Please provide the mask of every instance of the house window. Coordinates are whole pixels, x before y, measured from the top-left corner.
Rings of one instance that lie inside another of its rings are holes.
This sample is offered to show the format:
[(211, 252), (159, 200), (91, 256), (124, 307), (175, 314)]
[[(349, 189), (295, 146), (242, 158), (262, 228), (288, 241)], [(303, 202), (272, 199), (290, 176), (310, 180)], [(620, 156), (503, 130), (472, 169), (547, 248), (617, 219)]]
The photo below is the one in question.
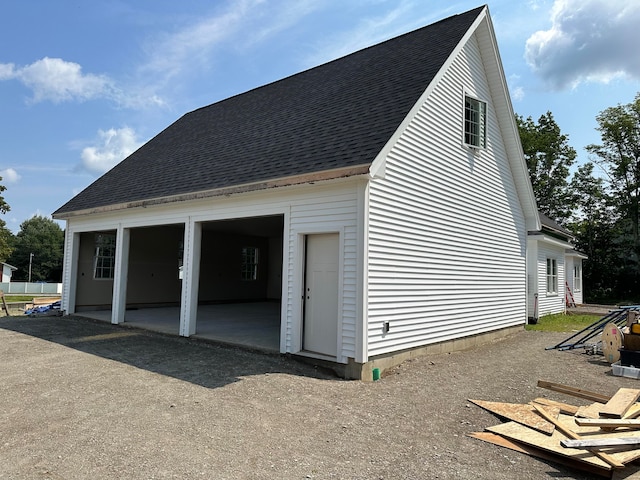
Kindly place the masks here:
[(259, 252), (258, 248), (254, 247), (243, 247), (241, 257), (242, 255), (241, 264), (241, 279), (248, 281), (257, 280), (258, 267), (259, 257)]
[(574, 277), (573, 281), (574, 291), (580, 291), (581, 289), (581, 280), (582, 276), (581, 267), (582, 266), (576, 265), (574, 267)]
[(95, 279), (114, 279), (115, 257), (115, 234), (110, 234), (100, 233), (95, 235), (94, 276)]
[(464, 143), (469, 146), (477, 148), (485, 148), (486, 144), (486, 103), (465, 95), (464, 124)]
[(557, 263), (556, 259), (552, 258), (547, 258), (546, 276), (547, 280), (547, 294), (558, 294), (558, 284)]

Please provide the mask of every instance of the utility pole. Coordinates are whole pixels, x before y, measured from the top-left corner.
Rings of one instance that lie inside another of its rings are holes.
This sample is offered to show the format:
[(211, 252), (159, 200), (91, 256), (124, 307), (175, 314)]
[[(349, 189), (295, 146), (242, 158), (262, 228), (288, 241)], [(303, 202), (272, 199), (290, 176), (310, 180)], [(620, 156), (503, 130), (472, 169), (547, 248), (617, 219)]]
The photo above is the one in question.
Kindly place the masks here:
[(32, 253), (30, 253), (29, 267), (28, 276), (28, 282), (31, 283), (31, 282), (32, 262), (34, 254)]

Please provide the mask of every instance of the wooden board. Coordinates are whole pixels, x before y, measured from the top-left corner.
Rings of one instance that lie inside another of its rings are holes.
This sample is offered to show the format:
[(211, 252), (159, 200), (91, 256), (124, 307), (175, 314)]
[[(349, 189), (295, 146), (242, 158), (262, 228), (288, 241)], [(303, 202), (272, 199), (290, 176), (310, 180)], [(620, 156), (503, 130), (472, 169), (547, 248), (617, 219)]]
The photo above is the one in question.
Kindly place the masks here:
[(625, 414), (623, 418), (628, 419), (634, 419), (640, 416), (640, 403), (635, 403)]
[[(603, 461), (588, 451), (576, 449), (566, 449), (560, 445), (560, 440), (567, 438), (556, 429), (551, 436), (546, 435), (514, 422), (510, 422), (502, 425), (510, 425), (506, 427), (502, 426), (491, 427), (487, 429), (492, 432), (523, 443), (562, 455), (570, 454), (573, 459), (606, 468), (610, 466)], [(560, 414), (557, 420), (565, 427), (586, 438), (607, 438), (637, 436), (638, 431), (617, 431), (610, 433), (603, 432), (599, 427), (583, 427), (576, 425), (574, 417)], [(640, 449), (626, 450), (619, 448), (613, 447), (602, 450), (622, 463), (626, 464), (640, 458)]]
[[(611, 470), (602, 468), (582, 462), (573, 460), (569, 458), (551, 453), (536, 447), (513, 441), (500, 435), (489, 432), (471, 432), (467, 436), (499, 446), (534, 457), (560, 464), (566, 467), (587, 472), (607, 478), (611, 478)], [(628, 470), (625, 467), (624, 471)]]
[(577, 411), (575, 415), (576, 417), (585, 418), (595, 419), (600, 418), (600, 413), (605, 404), (596, 402), (592, 404), (578, 407)]
[(613, 419), (599, 418), (595, 419), (589, 418), (575, 418), (575, 423), (580, 426), (602, 427), (613, 428), (623, 428), (640, 429), (640, 419)]
[(532, 403), (543, 405), (547, 407), (554, 407), (558, 408), (560, 412), (569, 415), (575, 415), (578, 411), (579, 407), (572, 405), (564, 403), (551, 400), (544, 398), (540, 397), (533, 400)]
[[(542, 406), (535, 406), (536, 411), (546, 419), (552, 422), (561, 433), (571, 439), (577, 440), (581, 439), (580, 435), (575, 432), (561, 423), (555, 418), (550, 416)], [(594, 454), (614, 468), (624, 468), (624, 464), (607, 453), (599, 450), (591, 450)]]
[(600, 411), (600, 416), (608, 418), (622, 418), (627, 411), (633, 406), (640, 396), (640, 389), (620, 388), (616, 394), (610, 399)]
[(567, 449), (561, 446), (560, 441), (566, 438), (562, 433), (555, 430), (551, 437), (523, 426), (515, 422), (509, 422), (496, 426), (487, 428), (488, 431), (505, 437), (512, 440), (550, 452), (569, 459), (597, 467), (604, 470), (612, 470), (611, 466), (597, 457), (590, 451), (579, 449)]
[(597, 447), (599, 448), (604, 447), (627, 446), (640, 446), (640, 436), (636, 437), (614, 438), (586, 439), (578, 439), (580, 440), (566, 439), (561, 441), (561, 445), (566, 448), (586, 448)]
[(623, 334), (615, 323), (608, 323), (603, 327), (602, 342), (602, 348), (605, 358), (608, 363), (616, 363), (620, 358), (620, 354), (619, 350), (623, 345)]
[[(543, 419), (535, 410), (531, 405), (475, 400), (469, 399), (469, 401), (499, 416), (516, 422), (529, 427), (546, 434), (551, 435), (555, 428), (553, 424)], [(556, 418), (560, 412), (557, 407), (546, 407), (550, 415)]]
[(2, 290), (0, 290), (0, 296), (2, 303), (2, 308), (5, 312), (7, 316), (11, 316), (10, 315), (7, 303)]
[(592, 402), (597, 402), (605, 404), (610, 400), (611, 396), (604, 395), (596, 392), (592, 392), (579, 388), (572, 387), (547, 381), (539, 380), (536, 386), (561, 393), (579, 398), (582, 398)]

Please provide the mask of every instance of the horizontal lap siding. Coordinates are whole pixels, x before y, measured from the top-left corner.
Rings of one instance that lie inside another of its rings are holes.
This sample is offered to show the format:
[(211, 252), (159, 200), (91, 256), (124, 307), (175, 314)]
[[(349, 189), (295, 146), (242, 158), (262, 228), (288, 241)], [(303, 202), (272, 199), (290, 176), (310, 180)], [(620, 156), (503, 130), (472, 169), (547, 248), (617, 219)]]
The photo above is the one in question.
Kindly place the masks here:
[[(341, 340), (342, 347), (338, 354), (338, 361), (356, 357), (356, 273), (357, 193), (352, 183), (340, 188), (318, 189), (318, 193), (308, 193), (300, 200), (292, 202), (290, 220), (289, 243), (288, 278), (293, 279), (302, 272), (296, 272), (296, 255), (295, 244), (300, 233), (313, 233), (343, 231), (344, 235), (344, 248), (341, 253), (343, 270), (341, 315), (342, 319)], [(302, 291), (297, 291), (294, 282), (289, 280), (287, 315), (289, 319), (300, 318), (299, 304), (293, 300), (302, 296)], [(287, 351), (291, 351), (291, 345), (295, 343), (292, 338), (293, 330), (288, 328), (286, 337)]]
[[(526, 315), (525, 232), (524, 218), (500, 134), (476, 43), (473, 37), (388, 154), (384, 179), (372, 181), (370, 191), (368, 270), (368, 352), (371, 356), (494, 330), (524, 323)], [(462, 144), (462, 118), (463, 87), (472, 88), (471, 93), (488, 102), (488, 149), (475, 156)], [(384, 322), (389, 322), (389, 333), (383, 333)]]
[[(539, 290), (539, 296), (538, 300), (539, 306), (539, 316), (556, 313), (560, 313), (565, 311), (565, 277), (564, 248), (556, 247), (540, 242), (538, 246), (538, 266), (537, 270)], [(558, 284), (558, 294), (547, 294), (547, 287), (546, 263), (547, 258), (555, 258), (557, 262)]]

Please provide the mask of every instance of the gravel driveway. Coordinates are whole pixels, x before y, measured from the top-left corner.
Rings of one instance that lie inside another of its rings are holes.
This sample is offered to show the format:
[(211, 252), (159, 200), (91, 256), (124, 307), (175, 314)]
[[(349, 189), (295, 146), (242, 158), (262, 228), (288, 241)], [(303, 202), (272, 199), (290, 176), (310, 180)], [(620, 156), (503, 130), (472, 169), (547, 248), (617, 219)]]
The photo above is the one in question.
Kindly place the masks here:
[(568, 335), (524, 331), (503, 340), (462, 352), (429, 356), (405, 363), (376, 382), (347, 381), (290, 359), (67, 317), (29, 318), (8, 317), (0, 320), (0, 479), (196, 479), (491, 479), (590, 478), (579, 473), (465, 436), (501, 422), (493, 415), (467, 402), (467, 398), (509, 402), (528, 402), (539, 395), (580, 405), (580, 401), (535, 387), (538, 378), (613, 395), (620, 386), (639, 388), (638, 380), (612, 376), (601, 356), (543, 350)]

